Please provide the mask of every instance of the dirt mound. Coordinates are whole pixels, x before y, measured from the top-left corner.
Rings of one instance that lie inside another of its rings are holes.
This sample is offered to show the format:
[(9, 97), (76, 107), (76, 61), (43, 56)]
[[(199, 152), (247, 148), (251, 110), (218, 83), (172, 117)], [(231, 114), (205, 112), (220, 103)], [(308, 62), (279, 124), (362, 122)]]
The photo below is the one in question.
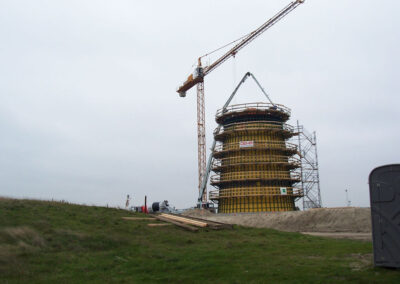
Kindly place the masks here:
[(207, 210), (193, 209), (188, 209), (190, 210), (185, 210), (182, 214), (182, 215), (192, 217), (196, 217), (200, 218), (216, 216), (216, 214), (211, 212)]
[(247, 214), (213, 214), (208, 212), (209, 215), (198, 215), (195, 217), (202, 217), (210, 220), (251, 227), (260, 227), (271, 228), (283, 231), (302, 232), (366, 232), (371, 232), (371, 217), (370, 208), (343, 207), (345, 208), (325, 208), (313, 209), (305, 211), (279, 212)]

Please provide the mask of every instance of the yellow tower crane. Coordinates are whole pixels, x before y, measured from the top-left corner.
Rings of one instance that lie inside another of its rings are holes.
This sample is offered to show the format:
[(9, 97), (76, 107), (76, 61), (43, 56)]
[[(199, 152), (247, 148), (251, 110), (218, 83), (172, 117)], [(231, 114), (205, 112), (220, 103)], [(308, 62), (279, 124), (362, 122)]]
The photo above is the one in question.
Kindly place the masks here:
[(192, 74), (187, 79), (177, 90), (180, 97), (185, 97), (187, 91), (197, 84), (197, 119), (198, 141), (198, 178), (199, 198), (199, 202), (203, 203), (207, 201), (207, 197), (206, 184), (208, 176), (206, 172), (206, 152), (205, 129), (205, 119), (204, 96), (204, 77), (228, 59), (236, 55), (239, 50), (240, 50), (261, 34), (272, 26), (305, 1), (306, 0), (297, 0), (290, 3), (270, 19), (255, 30), (242, 38), (239, 43), (238, 43), (227, 52), (208, 66), (203, 67), (200, 59), (210, 54), (199, 57), (198, 60), (197, 66)]

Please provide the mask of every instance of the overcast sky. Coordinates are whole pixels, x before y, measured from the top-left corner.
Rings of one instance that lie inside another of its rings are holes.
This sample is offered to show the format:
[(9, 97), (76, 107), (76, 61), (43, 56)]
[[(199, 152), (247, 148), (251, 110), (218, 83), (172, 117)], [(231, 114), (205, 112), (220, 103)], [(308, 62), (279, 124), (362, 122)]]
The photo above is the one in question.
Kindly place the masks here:
[[(150, 202), (166, 199), (179, 208), (194, 206), (197, 195), (197, 160), (196, 95), (193, 89), (182, 99), (174, 90), (190, 73), (197, 57), (253, 30), (288, 4), (289, 0), (227, 1), (31, 1), (2, 0), (0, 7), (0, 196), (66, 200), (78, 203), (123, 206), (127, 194), (132, 194), (134, 205), (140, 205), (146, 193)], [(385, 164), (400, 162), (399, 97), (400, 1), (322, 0), (307, 0), (306, 2), (207, 77), (205, 83), (207, 142), (211, 146), (216, 110), (222, 106), (243, 74), (250, 70), (270, 94), (273, 101), (292, 108), (292, 125), (298, 119), (308, 130), (317, 132), (323, 206), (345, 206), (345, 189), (349, 189), (352, 206), (369, 206), (368, 175), (373, 168)], [(263, 97), (249, 80), (233, 103), (264, 101)], [(211, 63), (220, 53), (208, 59)]]

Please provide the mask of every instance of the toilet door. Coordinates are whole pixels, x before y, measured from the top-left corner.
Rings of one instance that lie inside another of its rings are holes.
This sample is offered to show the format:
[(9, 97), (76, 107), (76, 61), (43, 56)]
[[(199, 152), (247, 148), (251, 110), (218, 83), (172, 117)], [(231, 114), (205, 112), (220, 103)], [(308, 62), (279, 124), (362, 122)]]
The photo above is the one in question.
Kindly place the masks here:
[(372, 171), (369, 177), (370, 197), (372, 221), (372, 231), (374, 254), (374, 262), (375, 266), (395, 267), (400, 268), (400, 164), (382, 166), (377, 168)]

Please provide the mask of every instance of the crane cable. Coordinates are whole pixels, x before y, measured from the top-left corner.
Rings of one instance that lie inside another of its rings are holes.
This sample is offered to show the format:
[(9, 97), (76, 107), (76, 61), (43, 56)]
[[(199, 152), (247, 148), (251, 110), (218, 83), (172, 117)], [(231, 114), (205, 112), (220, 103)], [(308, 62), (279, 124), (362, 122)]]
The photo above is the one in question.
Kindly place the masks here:
[[(198, 58), (200, 59), (210, 55), (235, 43), (241, 40), (249, 35), (254, 32), (254, 31), (252, 32), (247, 34), (237, 39), (222, 46), (216, 49), (201, 56)], [(197, 62), (195, 62), (191, 65), (191, 69), (192, 68), (196, 66), (197, 66)]]
[(252, 32), (250, 33), (249, 33), (237, 39), (222, 46), (214, 50), (199, 57), (200, 58), (202, 58), (210, 55), (222, 49), (239, 41), (243, 39), (252, 33), (254, 33)]

